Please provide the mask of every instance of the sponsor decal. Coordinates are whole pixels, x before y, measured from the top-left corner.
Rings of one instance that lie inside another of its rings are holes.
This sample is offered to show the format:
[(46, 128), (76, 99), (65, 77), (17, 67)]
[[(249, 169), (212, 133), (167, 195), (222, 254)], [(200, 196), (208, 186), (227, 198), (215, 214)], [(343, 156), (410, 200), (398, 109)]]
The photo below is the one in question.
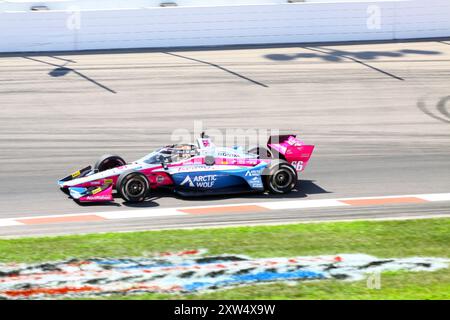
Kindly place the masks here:
[(103, 181), (101, 180), (97, 180), (93, 181), (87, 182), (89, 186), (99, 186), (103, 185)]
[[(254, 160), (235, 158), (231, 159), (223, 159), (215, 165), (210, 165), (189, 163), (182, 166), (170, 167), (170, 172), (174, 174), (178, 173), (187, 172), (207, 171), (222, 170), (231, 170), (240, 169), (235, 166), (254, 166), (260, 163), (257, 159)], [(229, 165), (228, 167), (224, 167), (223, 165)]]
[(75, 178), (81, 175), (81, 172), (79, 171), (75, 172), (70, 176), (73, 178)]
[(83, 200), (86, 201), (106, 201), (111, 200), (111, 195), (91, 195), (89, 196), (83, 197)]
[(245, 174), (246, 177), (257, 177), (261, 175), (262, 171), (261, 169), (256, 169), (258, 170), (248, 170)]
[(287, 147), (282, 145), (273, 145), (273, 148), (280, 152), (280, 153), (285, 154), (287, 149)]
[(192, 180), (188, 174), (185, 179), (179, 184), (182, 186), (188, 184), (189, 186), (190, 187), (194, 187), (194, 184)]
[(112, 184), (113, 183), (113, 179), (105, 179), (104, 182), (104, 184)]
[(176, 253), (161, 253), (151, 257), (129, 258), (108, 258), (74, 259), (64, 261), (35, 264), (0, 264), (0, 298), (13, 299), (34, 299), (103, 296), (114, 294), (131, 294), (151, 292), (184, 294), (239, 286), (281, 281), (326, 280), (330, 279), (351, 281), (366, 280), (370, 275), (390, 271), (435, 271), (449, 266), (450, 259), (420, 257), (406, 258), (380, 258), (363, 254), (353, 254), (264, 258), (253, 258), (241, 255), (207, 255), (205, 250), (192, 250)]
[(217, 154), (218, 157), (233, 158), (237, 158), (241, 156), (240, 154), (229, 152), (223, 151), (219, 151)]
[(91, 191), (92, 195), (94, 195), (102, 191), (102, 188), (100, 187), (97, 188)]
[(157, 175), (156, 180), (157, 183), (162, 183), (164, 180), (164, 176), (160, 175)]
[(217, 179), (217, 175), (210, 175), (194, 176), (192, 179), (188, 174), (186, 177), (180, 184), (182, 186), (187, 184), (190, 187), (205, 188), (209, 188), (213, 187)]
[(263, 186), (262, 181), (260, 176), (256, 176), (248, 180), (250, 187), (255, 188), (263, 188)]
[(251, 160), (253, 159), (244, 158), (240, 158), (238, 159), (233, 159), (233, 164), (238, 165), (249, 165), (253, 166), (258, 164), (259, 162), (259, 160), (255, 159)]
[(300, 146), (302, 145), (300, 141), (292, 136), (290, 136), (286, 142), (290, 145), (295, 146)]
[(199, 170), (211, 170), (212, 168), (212, 166), (202, 165), (189, 165), (185, 166), (181, 166), (172, 168), (170, 169), (173, 170), (177, 172), (187, 172)]

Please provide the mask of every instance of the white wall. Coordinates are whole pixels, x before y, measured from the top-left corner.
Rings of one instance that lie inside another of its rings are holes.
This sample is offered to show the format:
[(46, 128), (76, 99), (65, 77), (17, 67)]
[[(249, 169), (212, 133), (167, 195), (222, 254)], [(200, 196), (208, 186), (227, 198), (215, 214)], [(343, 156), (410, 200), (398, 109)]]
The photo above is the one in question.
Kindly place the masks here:
[[(41, 1), (19, 0), (10, 0), (2, 1), (0, 0), (0, 7), (7, 11), (29, 11), (30, 7), (34, 5), (45, 5), (51, 10), (65, 10), (71, 6), (77, 6), (82, 10), (115, 9), (132, 8), (136, 9), (154, 7), (159, 7), (161, 2), (176, 2), (178, 6), (214, 6), (247, 5), (278, 4), (283, 4), (287, 2), (287, 0), (45, 0)], [(325, 0), (307, 0), (310, 1), (327, 1)], [(348, 0), (335, 0), (338, 1), (350, 1)], [(360, 0), (352, 0), (356, 2)]]
[[(79, 12), (60, 11), (24, 12), (0, 12), (0, 52), (71, 50), (153, 47), (199, 46), (245, 44), (286, 43), (367, 40), (383, 40), (450, 36), (450, 0), (414, 0), (412, 1), (389, 1), (333, 2), (263, 5), (246, 5), (234, 6), (150, 8), (111, 10), (83, 10)], [(370, 17), (377, 12), (378, 7), (381, 14), (379, 29)], [(73, 22), (78, 22), (78, 16), (80, 23), (79, 28)]]

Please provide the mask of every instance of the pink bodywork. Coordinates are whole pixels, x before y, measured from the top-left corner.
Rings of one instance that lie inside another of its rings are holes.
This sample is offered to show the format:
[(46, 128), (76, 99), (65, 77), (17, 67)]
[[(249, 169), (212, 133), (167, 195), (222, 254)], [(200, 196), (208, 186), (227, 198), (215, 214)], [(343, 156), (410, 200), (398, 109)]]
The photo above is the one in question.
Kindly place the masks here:
[(100, 192), (95, 194), (82, 197), (79, 199), (77, 199), (81, 202), (97, 202), (112, 201), (113, 199), (112, 193), (113, 189), (113, 187), (111, 184), (108, 188)]
[(280, 143), (268, 144), (269, 147), (277, 151), (285, 157), (287, 161), (295, 167), (298, 172), (303, 171), (306, 167), (310, 159), (314, 149), (315, 145), (305, 145), (302, 141), (298, 139), (294, 136), (290, 136), (287, 140), (281, 141)]

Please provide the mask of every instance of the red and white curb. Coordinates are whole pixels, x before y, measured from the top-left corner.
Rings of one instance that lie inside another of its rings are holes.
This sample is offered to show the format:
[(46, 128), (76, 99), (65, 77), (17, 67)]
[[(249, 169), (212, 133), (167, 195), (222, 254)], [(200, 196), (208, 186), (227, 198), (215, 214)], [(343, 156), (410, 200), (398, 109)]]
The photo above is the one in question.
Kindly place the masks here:
[(23, 217), (0, 219), (0, 227), (6, 227), (28, 225), (35, 225), (57, 223), (84, 222), (91, 222), (122, 219), (131, 219), (172, 216), (182, 216), (210, 214), (253, 213), (267, 211), (287, 210), (298, 209), (334, 207), (363, 206), (373, 206), (399, 204), (416, 204), (445, 201), (450, 201), (450, 193), (442, 193), (438, 194), (425, 194), (409, 195), (354, 198), (327, 199), (317, 200), (292, 200), (220, 205), (187, 207), (181, 208), (141, 209), (121, 211), (102, 212), (75, 214), (53, 215), (41, 216)]

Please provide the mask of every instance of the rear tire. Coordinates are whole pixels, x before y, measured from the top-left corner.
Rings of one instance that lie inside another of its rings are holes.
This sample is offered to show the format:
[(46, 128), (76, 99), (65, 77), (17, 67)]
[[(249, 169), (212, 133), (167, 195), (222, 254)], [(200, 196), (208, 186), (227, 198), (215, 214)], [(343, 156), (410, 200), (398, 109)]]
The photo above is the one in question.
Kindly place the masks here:
[(263, 173), (263, 180), (266, 191), (267, 189), (270, 193), (279, 194), (285, 194), (291, 192), (295, 187), (297, 183), (298, 179), (297, 173), (294, 167), (287, 162), (283, 160), (275, 160), (267, 167)]
[(144, 201), (147, 195), (150, 188), (148, 179), (145, 175), (139, 172), (135, 171), (129, 171), (121, 174), (118, 179), (116, 188), (120, 196), (127, 202), (135, 203)]
[(119, 156), (106, 154), (101, 157), (96, 163), (94, 167), (94, 169), (100, 172), (126, 165), (126, 163), (124, 159)]

